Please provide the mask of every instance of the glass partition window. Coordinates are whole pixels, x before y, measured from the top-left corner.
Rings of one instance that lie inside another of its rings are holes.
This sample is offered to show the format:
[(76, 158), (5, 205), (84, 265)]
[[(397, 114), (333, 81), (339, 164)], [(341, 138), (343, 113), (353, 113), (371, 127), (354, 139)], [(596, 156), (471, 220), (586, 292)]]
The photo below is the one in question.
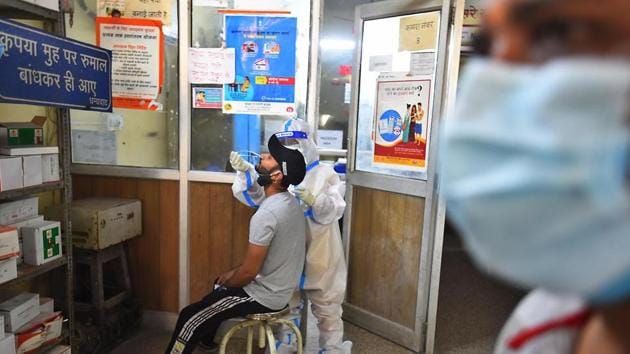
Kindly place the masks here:
[[(282, 130), (284, 121), (290, 117), (283, 115), (223, 114), (221, 105), (204, 108), (192, 108), (191, 125), (191, 170), (219, 172), (230, 172), (229, 159), (229, 152), (235, 150), (245, 155), (249, 152), (259, 153), (272, 133)], [(225, 43), (224, 25), (226, 10), (234, 15), (271, 16), (284, 16), (297, 18), (295, 93), (296, 108), (292, 115), (302, 118), (306, 117), (307, 86), (309, 57), (311, 2), (300, 0), (282, 0), (271, 2), (255, 0), (230, 0), (222, 2), (223, 7), (206, 6), (209, 2), (193, 1), (192, 18), (191, 46), (199, 48), (222, 48)], [(206, 92), (221, 92), (222, 85), (194, 85), (189, 89), (202, 88), (210, 89)], [(241, 48), (236, 48), (238, 58)]]
[(353, 66), (353, 58), (356, 41), (354, 30), (354, 15), (356, 6), (373, 2), (369, 0), (325, 0), (324, 4), (319, 41), (319, 84), (317, 121), (318, 119), (318, 135), (320, 148), (331, 149), (347, 149), (348, 127), (350, 112), (351, 90), (351, 78)]
[[(434, 93), (437, 43), (439, 28), (439, 11), (419, 14), (364, 21), (363, 27), (358, 110), (356, 128), (355, 170), (386, 175), (419, 179), (426, 179), (426, 175), (432, 108)], [(383, 36), (387, 36), (388, 40), (382, 40)]]
[[(135, 109), (119, 108), (115, 105), (112, 113), (105, 113), (71, 110), (73, 163), (77, 163), (178, 169), (178, 161), (178, 29), (177, 0), (163, 1), (170, 5), (170, 24), (168, 19), (162, 27), (163, 37), (163, 61), (158, 63), (161, 67), (163, 78), (157, 97), (151, 104), (151, 109)], [(72, 26), (66, 22), (67, 36), (87, 43), (96, 44), (96, 21), (97, 13), (103, 16), (117, 17), (118, 13), (107, 8), (105, 14), (97, 9), (97, 0), (76, 0)], [(122, 20), (127, 19), (126, 11), (122, 11)], [(134, 79), (139, 75), (129, 74), (129, 79)], [(137, 4), (147, 4), (141, 1)]]

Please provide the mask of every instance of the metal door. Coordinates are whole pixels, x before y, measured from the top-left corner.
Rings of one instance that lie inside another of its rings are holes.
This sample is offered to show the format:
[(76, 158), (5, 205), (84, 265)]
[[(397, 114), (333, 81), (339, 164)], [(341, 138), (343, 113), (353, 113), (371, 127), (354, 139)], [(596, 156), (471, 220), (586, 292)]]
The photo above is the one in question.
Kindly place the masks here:
[(349, 163), (346, 198), (348, 203), (344, 220), (344, 242), (348, 264), (348, 287), (343, 317), (348, 321), (415, 351), (432, 351), (444, 220), (444, 206), (440, 198), (437, 176), (439, 126), (454, 90), (457, 74), (464, 0), (422, 0), (418, 1), (386, 1), (356, 7), (355, 32), (358, 36), (352, 81), (352, 99), (349, 136)]

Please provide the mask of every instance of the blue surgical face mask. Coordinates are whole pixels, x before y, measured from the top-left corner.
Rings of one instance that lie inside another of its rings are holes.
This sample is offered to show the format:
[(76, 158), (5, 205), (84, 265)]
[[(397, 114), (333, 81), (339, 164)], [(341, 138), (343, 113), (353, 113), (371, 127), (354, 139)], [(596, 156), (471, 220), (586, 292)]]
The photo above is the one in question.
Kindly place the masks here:
[(630, 195), (628, 191), (629, 140), (630, 65), (628, 61), (580, 58), (557, 60), (541, 66), (513, 66), (487, 61), (471, 61), (462, 79), (455, 113), (447, 122), (443, 132), (440, 163), (443, 189), (447, 202), (447, 213), (461, 232), (467, 248), (483, 268), (516, 284), (574, 293), (596, 302), (607, 302), (630, 297)]

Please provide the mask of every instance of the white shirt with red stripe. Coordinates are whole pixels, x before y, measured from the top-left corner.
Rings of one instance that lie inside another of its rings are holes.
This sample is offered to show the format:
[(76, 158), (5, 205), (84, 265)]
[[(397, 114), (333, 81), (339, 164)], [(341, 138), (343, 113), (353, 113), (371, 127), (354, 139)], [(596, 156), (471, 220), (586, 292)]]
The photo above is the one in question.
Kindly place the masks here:
[(528, 294), (519, 304), (511, 315), (501, 332), (495, 348), (495, 354), (572, 354), (577, 336), (581, 328), (588, 319), (590, 312), (585, 302), (580, 298), (569, 295), (560, 295), (541, 289), (537, 289)]

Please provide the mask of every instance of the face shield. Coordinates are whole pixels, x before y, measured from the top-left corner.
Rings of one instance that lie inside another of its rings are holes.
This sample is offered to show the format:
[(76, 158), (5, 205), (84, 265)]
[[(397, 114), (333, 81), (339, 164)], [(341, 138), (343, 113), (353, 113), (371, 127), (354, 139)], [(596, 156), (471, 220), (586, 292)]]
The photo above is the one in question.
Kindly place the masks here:
[(308, 134), (303, 131), (287, 131), (283, 132), (277, 133), (275, 135), (283, 146), (302, 152), (301, 142), (305, 142), (308, 138)]
[(285, 122), (283, 133), (290, 134), (296, 132), (303, 134), (301, 137), (284, 137), (287, 139), (291, 139), (296, 138), (290, 142), (299, 144), (298, 150), (304, 155), (307, 165), (319, 161), (319, 156), (316, 145), (314, 141), (311, 127), (304, 120), (298, 119), (290, 119)]

